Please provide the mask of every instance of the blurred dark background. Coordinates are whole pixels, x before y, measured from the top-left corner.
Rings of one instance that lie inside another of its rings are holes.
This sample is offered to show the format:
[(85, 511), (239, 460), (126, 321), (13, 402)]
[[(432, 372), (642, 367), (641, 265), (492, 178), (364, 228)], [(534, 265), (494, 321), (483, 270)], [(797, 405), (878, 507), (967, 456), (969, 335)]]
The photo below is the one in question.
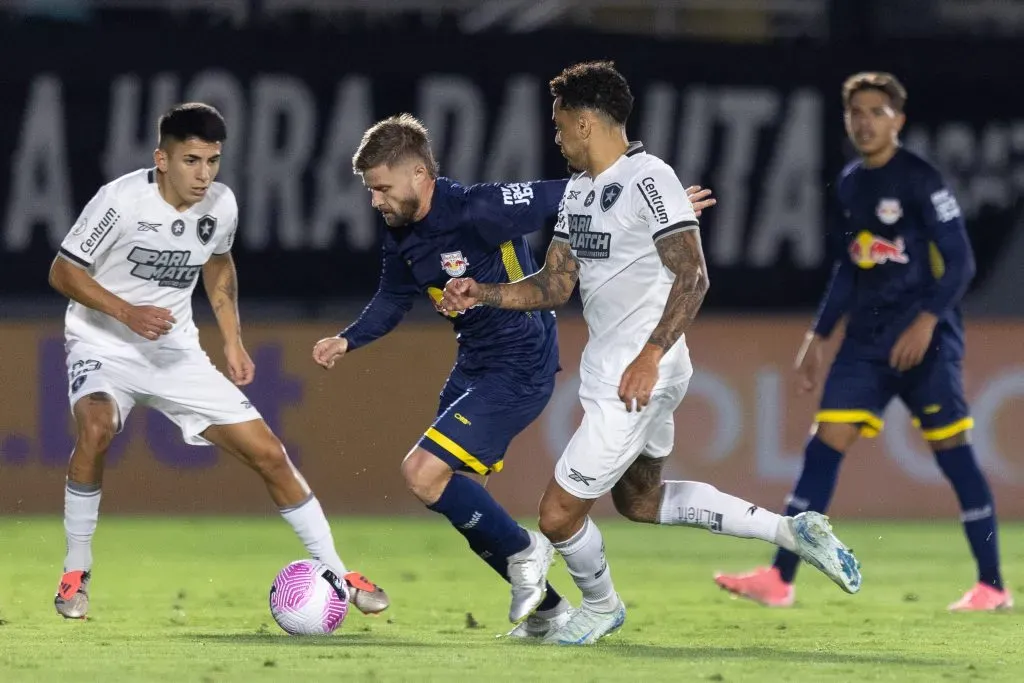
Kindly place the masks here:
[[(850, 156), (842, 125), (840, 87), (846, 76), (861, 70), (892, 70), (910, 90), (904, 143), (932, 159), (947, 176), (964, 211), (980, 269), (965, 303), (969, 332), (965, 379), (976, 422), (973, 439), (1005, 517), (1024, 518), (1024, 364), (1024, 230), (1020, 227), (1024, 178), (1024, 96), (1020, 87), (1024, 2), (997, 0), (0, 0), (0, 493), (0, 511), (57, 512), (66, 458), (72, 446), (61, 332), (64, 300), (46, 287), (48, 265), (77, 214), (102, 184), (152, 162), (157, 117), (176, 102), (201, 99), (220, 108), (230, 126), (221, 177), (237, 194), (242, 217), (235, 247), (245, 339), (259, 369), (247, 395), (282, 437), (333, 512), (417, 512), (421, 507), (403, 490), (397, 464), (430, 422), (455, 343), (424, 297), (410, 324), (325, 374), (308, 359), (312, 342), (349, 322), (376, 289), (382, 228), (349, 161), (364, 130), (382, 117), (410, 110), (430, 127), (443, 173), (465, 183), (563, 177), (566, 169), (553, 141), (547, 81), (571, 62), (613, 58), (630, 81), (637, 101), (628, 132), (675, 168), (683, 183), (711, 186), (721, 202), (701, 220), (712, 285), (698, 324), (687, 335), (697, 372), (676, 421), (680, 444), (667, 476), (705, 480), (753, 500), (780, 501), (795, 477), (816, 398), (793, 392), (788, 368), (831, 268), (823, 231), (829, 185)], [(139, 409), (109, 453), (112, 511), (265, 512), (265, 495), (255, 479), (239, 478), (237, 464), (212, 449), (188, 447), (163, 416)], [(881, 438), (857, 445), (836, 500), (836, 515), (952, 518), (956, 503), (902, 407), (893, 403)], [(491, 485), (516, 514), (528, 515), (579, 418), (576, 366), (587, 333), (574, 306), (559, 317), (563, 374), (546, 413), (512, 445), (506, 469)], [(216, 361), (220, 346), (197, 288), (204, 344)], [(531, 236), (538, 253), (547, 248), (548, 233)]]
[[(380, 225), (349, 162), (361, 132), (376, 120), (403, 110), (418, 114), (432, 130), (443, 173), (465, 182), (561, 177), (566, 169), (553, 141), (546, 81), (569, 62), (612, 57), (630, 80), (637, 101), (628, 131), (676, 168), (683, 182), (712, 186), (721, 203), (703, 219), (703, 230), (714, 282), (706, 312), (810, 312), (829, 270), (822, 229), (827, 187), (849, 155), (842, 128), (839, 89), (844, 77), (858, 70), (892, 70), (910, 90), (905, 144), (928, 155), (947, 173), (967, 214), (980, 268), (967, 311), (983, 315), (1021, 315), (1024, 247), (1018, 226), (1024, 182), (1024, 100), (1018, 82), (1024, 4), (1007, 0), (148, 0), (3, 0), (0, 18), (3, 95), (0, 106), (0, 254), (0, 306), (5, 317), (48, 314), (63, 304), (45, 286), (46, 267), (68, 226), (101, 183), (150, 163), (157, 115), (177, 101), (199, 99), (218, 105), (230, 124), (222, 176), (239, 197), (242, 216), (237, 252), (246, 312), (256, 316), (344, 317), (376, 289)], [(543, 251), (548, 236), (536, 235), (534, 246)]]

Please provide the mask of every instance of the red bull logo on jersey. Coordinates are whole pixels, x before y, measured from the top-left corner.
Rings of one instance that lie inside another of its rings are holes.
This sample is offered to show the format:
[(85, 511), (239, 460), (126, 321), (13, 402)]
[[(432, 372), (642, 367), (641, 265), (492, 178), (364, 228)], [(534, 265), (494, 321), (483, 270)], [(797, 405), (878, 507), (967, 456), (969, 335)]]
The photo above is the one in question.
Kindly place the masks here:
[(455, 252), (442, 253), (440, 256), (442, 269), (451, 277), (460, 277), (467, 271), (469, 264), (468, 260), (464, 256), (460, 250)]
[(850, 244), (848, 249), (852, 262), (863, 269), (870, 269), (880, 264), (891, 263), (905, 264), (910, 261), (905, 251), (905, 244), (902, 237), (898, 237), (893, 241), (888, 240), (867, 231), (861, 231)]

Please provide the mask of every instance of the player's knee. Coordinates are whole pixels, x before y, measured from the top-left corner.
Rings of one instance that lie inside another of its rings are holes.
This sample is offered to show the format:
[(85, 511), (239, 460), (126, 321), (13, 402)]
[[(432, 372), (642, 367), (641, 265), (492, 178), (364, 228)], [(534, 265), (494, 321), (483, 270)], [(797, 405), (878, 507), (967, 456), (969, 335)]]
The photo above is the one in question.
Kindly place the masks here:
[(422, 502), (428, 506), (438, 501), (453, 473), (450, 467), (436, 456), (421, 448), (416, 448), (406, 456), (401, 465), (403, 478), (409, 490)]
[(547, 496), (541, 502), (538, 524), (538, 528), (551, 542), (561, 542), (569, 539), (576, 533), (583, 523), (586, 513), (582, 514), (568, 506), (563, 505)]
[(295, 475), (283, 444), (276, 438), (263, 440), (249, 456), (252, 466), (264, 479), (273, 481), (283, 477), (291, 478)]
[(856, 424), (821, 422), (814, 427), (814, 436), (829, 447), (841, 453), (848, 451), (856, 442), (860, 435), (860, 426)]
[(114, 421), (100, 416), (97, 416), (80, 421), (78, 428), (76, 449), (80, 454), (85, 453), (96, 455), (102, 455), (107, 451), (116, 433), (116, 425)]

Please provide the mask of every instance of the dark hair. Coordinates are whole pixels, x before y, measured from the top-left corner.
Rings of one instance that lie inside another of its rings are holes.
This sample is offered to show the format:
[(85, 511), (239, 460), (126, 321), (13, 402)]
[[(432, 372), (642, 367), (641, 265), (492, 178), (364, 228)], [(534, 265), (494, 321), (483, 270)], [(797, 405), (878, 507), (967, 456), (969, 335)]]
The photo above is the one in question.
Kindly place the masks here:
[(380, 165), (391, 167), (408, 158), (413, 157), (420, 159), (432, 177), (438, 176), (438, 168), (431, 147), (429, 135), (425, 126), (411, 114), (403, 113), (380, 121), (366, 131), (352, 160), (353, 172), (361, 174)]
[(898, 112), (903, 112), (907, 97), (907, 91), (894, 75), (886, 72), (861, 72), (848, 77), (842, 86), (842, 99), (844, 108), (848, 108), (853, 96), (860, 91), (869, 90), (877, 90), (887, 95), (894, 110)]
[(227, 137), (226, 124), (221, 114), (213, 107), (204, 103), (192, 102), (177, 105), (159, 118), (158, 125), (158, 135), (160, 147), (165, 147), (168, 142), (173, 141), (181, 142), (191, 138), (197, 138), (205, 142), (223, 142)]
[(575, 64), (565, 69), (549, 83), (551, 95), (561, 99), (561, 107), (565, 109), (590, 109), (604, 114), (620, 125), (625, 124), (632, 110), (634, 99), (626, 79), (616, 70), (613, 61), (594, 61)]

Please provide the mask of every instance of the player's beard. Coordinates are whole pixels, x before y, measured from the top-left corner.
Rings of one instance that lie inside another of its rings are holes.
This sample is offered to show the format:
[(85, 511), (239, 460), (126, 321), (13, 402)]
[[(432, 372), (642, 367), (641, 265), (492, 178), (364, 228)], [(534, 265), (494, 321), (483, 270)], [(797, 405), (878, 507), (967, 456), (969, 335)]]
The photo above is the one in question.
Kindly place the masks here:
[(411, 198), (397, 201), (397, 206), (393, 214), (392, 220), (389, 224), (390, 227), (403, 227), (413, 222), (420, 209), (421, 204), (418, 198), (414, 196)]

